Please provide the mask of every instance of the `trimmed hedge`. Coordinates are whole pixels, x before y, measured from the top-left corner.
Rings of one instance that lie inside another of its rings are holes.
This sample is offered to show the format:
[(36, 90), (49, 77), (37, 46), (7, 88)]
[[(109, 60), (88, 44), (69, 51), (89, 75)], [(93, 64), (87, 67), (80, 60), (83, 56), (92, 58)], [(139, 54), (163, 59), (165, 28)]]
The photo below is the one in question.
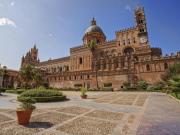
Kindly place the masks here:
[(52, 102), (66, 100), (66, 96), (62, 94), (63, 93), (56, 90), (49, 90), (43, 89), (45, 90), (39, 89), (34, 89), (32, 90), (28, 90), (24, 92), (19, 96), (18, 95), (18, 100), (21, 101), (21, 98), (26, 97), (30, 97), (34, 98), (37, 102)]
[(0, 88), (0, 92), (6, 92), (7, 89), (5, 88)]
[[(62, 101), (66, 100), (66, 96), (62, 95), (63, 96), (59, 96), (45, 97), (33, 97), (36, 101), (37, 102), (53, 102)], [(17, 97), (18, 101), (22, 102), (20, 101), (23, 101), (21, 99), (25, 97), (19, 96)]]
[(113, 91), (113, 88), (111, 87), (105, 87), (101, 88), (101, 91)]
[(25, 89), (19, 89), (17, 90), (6, 90), (6, 93), (19, 94), (20, 94), (26, 91)]
[(62, 96), (63, 95), (62, 92), (60, 92), (56, 90), (51, 90), (45, 89), (41, 90), (37, 89), (31, 89), (33, 90), (28, 90), (21, 94), (20, 96), (31, 97), (45, 97), (58, 96)]

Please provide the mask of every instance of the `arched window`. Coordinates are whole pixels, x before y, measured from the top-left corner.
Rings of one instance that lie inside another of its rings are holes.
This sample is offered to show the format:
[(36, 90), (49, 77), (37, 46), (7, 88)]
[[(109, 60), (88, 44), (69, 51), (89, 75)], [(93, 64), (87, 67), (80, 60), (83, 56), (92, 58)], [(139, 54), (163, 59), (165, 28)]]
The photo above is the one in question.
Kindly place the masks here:
[(130, 44), (130, 39), (128, 39), (128, 44)]
[(135, 44), (136, 42), (136, 38), (134, 36), (133, 41)]
[(103, 64), (103, 69), (106, 69), (106, 61), (104, 61)]
[(124, 49), (124, 54), (132, 54), (134, 51), (134, 49), (130, 47)]
[(83, 62), (83, 60), (81, 56), (79, 59), (79, 64), (82, 64)]
[(101, 43), (100, 42), (99, 38), (98, 40), (97, 38), (97, 44)]
[(164, 63), (164, 68), (165, 70), (168, 69), (168, 64), (166, 63)]
[(146, 66), (146, 70), (149, 71), (150, 71), (150, 67), (148, 63)]

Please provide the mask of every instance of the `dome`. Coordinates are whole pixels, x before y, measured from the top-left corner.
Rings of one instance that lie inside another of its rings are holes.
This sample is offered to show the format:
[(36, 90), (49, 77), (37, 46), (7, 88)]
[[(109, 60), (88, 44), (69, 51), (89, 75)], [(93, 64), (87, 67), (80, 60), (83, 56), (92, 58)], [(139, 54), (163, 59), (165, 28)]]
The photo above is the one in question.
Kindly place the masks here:
[(91, 22), (91, 26), (88, 27), (85, 31), (85, 35), (88, 34), (98, 32), (96, 33), (100, 33), (103, 34), (104, 38), (105, 36), (102, 30), (99, 26), (96, 25), (96, 22), (94, 18), (93, 19)]

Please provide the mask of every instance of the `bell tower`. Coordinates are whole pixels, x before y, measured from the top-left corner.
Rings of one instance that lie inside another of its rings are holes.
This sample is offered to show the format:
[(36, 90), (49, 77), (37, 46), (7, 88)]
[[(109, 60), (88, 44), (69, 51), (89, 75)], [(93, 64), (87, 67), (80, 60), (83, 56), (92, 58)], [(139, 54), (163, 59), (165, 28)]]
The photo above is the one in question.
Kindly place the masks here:
[(143, 7), (137, 7), (135, 11), (136, 25), (137, 29), (138, 27), (138, 33), (139, 31), (138, 35), (140, 39), (140, 42), (141, 44), (148, 43), (148, 35), (146, 23), (146, 18), (145, 14), (144, 9)]

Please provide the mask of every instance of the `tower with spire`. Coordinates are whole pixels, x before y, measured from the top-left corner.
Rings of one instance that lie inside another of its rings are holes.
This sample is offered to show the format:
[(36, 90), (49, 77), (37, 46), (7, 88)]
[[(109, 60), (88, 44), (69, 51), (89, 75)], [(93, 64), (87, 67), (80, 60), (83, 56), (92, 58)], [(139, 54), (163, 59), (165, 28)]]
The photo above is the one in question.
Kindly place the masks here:
[(29, 49), (31, 50), (27, 52), (25, 56), (22, 57), (21, 62), (21, 68), (27, 65), (27, 64), (34, 65), (38, 64), (40, 62), (38, 56), (38, 50), (36, 46), (36, 43), (33, 48)]
[(148, 36), (147, 27), (146, 18), (144, 10), (144, 7), (138, 6), (135, 10), (136, 25), (137, 29), (138, 27), (138, 32), (139, 34), (138, 35), (141, 41), (142, 42), (143, 42), (147, 43), (148, 41)]

